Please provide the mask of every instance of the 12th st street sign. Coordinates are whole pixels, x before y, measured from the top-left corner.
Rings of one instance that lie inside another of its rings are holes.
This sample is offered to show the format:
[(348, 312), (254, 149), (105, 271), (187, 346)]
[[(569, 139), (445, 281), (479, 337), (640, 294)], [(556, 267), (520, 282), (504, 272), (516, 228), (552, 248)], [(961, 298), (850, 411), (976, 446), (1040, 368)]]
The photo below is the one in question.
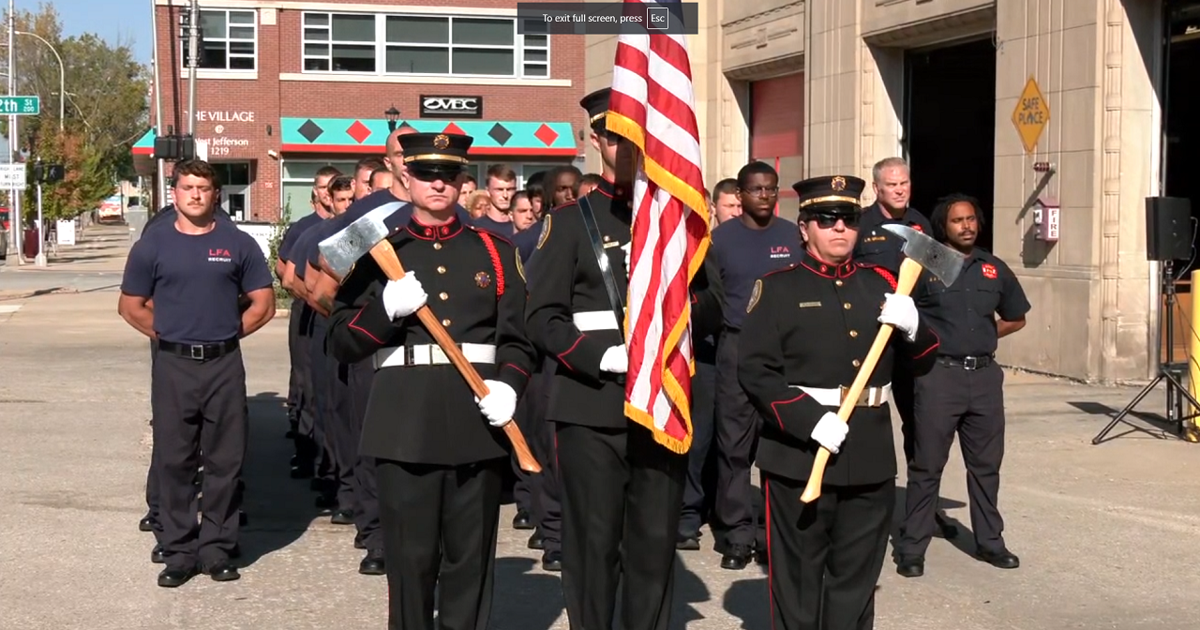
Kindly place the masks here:
[(36, 115), (40, 113), (40, 97), (36, 96), (5, 96), (0, 98), (0, 115)]

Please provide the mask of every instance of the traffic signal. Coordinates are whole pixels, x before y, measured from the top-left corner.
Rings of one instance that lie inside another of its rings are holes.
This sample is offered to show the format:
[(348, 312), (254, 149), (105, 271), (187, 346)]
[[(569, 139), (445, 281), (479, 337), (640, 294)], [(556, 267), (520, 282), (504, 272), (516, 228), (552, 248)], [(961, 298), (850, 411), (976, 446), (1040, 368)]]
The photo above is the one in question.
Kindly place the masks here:
[(52, 183), (62, 181), (65, 177), (65, 167), (60, 164), (46, 164), (36, 163), (33, 167), (33, 179), (35, 183)]
[(195, 142), (194, 137), (187, 135), (168, 135), (155, 138), (154, 158), (172, 161), (194, 159), (196, 155)]

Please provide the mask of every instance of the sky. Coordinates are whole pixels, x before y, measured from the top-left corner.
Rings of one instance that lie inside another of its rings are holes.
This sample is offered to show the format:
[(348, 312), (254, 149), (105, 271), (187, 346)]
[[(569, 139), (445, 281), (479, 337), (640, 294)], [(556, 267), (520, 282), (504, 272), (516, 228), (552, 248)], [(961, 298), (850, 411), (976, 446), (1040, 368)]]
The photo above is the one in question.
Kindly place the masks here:
[[(51, 0), (60, 16), (65, 37), (91, 32), (112, 43), (131, 40), (137, 60), (143, 63), (150, 63), (152, 55), (151, 0)], [(38, 0), (15, 0), (16, 9), (37, 12)]]

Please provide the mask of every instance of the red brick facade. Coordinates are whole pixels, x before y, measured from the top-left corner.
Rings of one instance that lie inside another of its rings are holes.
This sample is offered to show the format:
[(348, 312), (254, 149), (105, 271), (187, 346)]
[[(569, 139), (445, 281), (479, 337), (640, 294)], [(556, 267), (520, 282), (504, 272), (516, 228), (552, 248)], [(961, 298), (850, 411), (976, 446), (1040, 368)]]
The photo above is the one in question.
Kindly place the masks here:
[[(235, 79), (236, 72), (202, 70), (197, 73), (195, 138), (209, 140), (209, 160), (213, 162), (250, 162), (250, 200), (244, 220), (271, 221), (279, 217), (282, 159), (355, 161), (365, 155), (361, 152), (343, 155), (317, 154), (290, 155), (282, 153), (281, 118), (384, 119), (383, 111), (394, 105), (406, 120), (417, 120), (421, 94), (483, 96), (485, 120), (526, 122), (545, 121), (569, 122), (579, 155), (586, 149), (576, 136), (587, 123), (578, 103), (584, 92), (584, 38), (580, 36), (550, 36), (549, 77), (543, 86), (538, 79), (498, 79), (426, 78), (427, 83), (412, 83), (417, 78), (389, 76), (370, 77), (352, 81), (343, 76), (303, 73), (302, 13), (307, 10), (337, 13), (399, 13), (413, 7), (436, 7), (436, 16), (489, 17), (515, 17), (516, 2), (500, 0), (406, 0), (404, 8), (383, 0), (331, 1), (319, 2), (273, 2), (255, 10), (257, 27), (255, 70)], [(187, 132), (188, 78), (183, 66), (180, 17), (187, 9), (182, 2), (176, 6), (158, 6), (156, 15), (163, 118), (178, 134)], [(487, 162), (562, 163), (572, 160), (560, 155), (484, 158)], [(246, 10), (246, 4), (228, 8), (214, 1), (201, 1), (201, 9)], [(503, 10), (508, 13), (472, 13), (479, 10)]]

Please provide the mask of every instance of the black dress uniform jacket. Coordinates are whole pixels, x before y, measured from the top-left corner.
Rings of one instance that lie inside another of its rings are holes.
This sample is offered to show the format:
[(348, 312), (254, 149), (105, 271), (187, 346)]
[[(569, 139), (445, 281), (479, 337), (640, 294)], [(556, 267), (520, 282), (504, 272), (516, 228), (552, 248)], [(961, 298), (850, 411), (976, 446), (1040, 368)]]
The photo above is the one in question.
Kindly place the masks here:
[[(615, 375), (600, 371), (600, 361), (607, 349), (624, 343), (622, 332), (616, 329), (579, 332), (572, 315), (585, 312), (612, 311), (602, 274), (578, 204), (572, 203), (557, 207), (543, 219), (542, 234), (531, 261), (526, 323), (529, 336), (541, 352), (558, 363), (546, 418), (563, 423), (608, 428), (622, 428), (627, 424), (623, 413), (613, 413), (613, 409), (623, 409), (624, 387)], [(626, 190), (620, 190), (607, 180), (586, 196), (591, 205), (619, 293), (623, 298), (627, 296), (628, 275), (623, 247), (630, 243), (632, 212)], [(705, 264), (696, 274), (691, 285), (693, 340), (715, 333), (721, 321), (721, 287)]]
[[(473, 364), (481, 377), (505, 382), (520, 396), (534, 367), (535, 351), (524, 334), (525, 283), (519, 272), (514, 246), (498, 237), (464, 225), (456, 218), (444, 226), (425, 226), (414, 219), (388, 237), (407, 272), (415, 272), (429, 298), (427, 303), (456, 343), (493, 344), (497, 347), (495, 364)], [(375, 373), (363, 427), (360, 453), (365, 456), (411, 463), (458, 465), (509, 456), (509, 446), (500, 429), (492, 429), (478, 407), (468, 383), (452, 364), (385, 367)], [(415, 315), (393, 322), (382, 305), (382, 292), (387, 280), (373, 258), (364, 255), (339, 290), (330, 319), (328, 338), (331, 353), (342, 363), (353, 364), (382, 349), (437, 343)]]
[[(850, 261), (839, 266), (823, 263), (806, 252), (801, 262), (763, 277), (753, 291), (740, 338), (738, 379), (765, 420), (757, 454), (757, 465), (764, 471), (795, 480), (808, 480), (819, 445), (810, 435), (825, 412), (837, 412), (837, 406), (825, 407), (795, 387), (832, 388), (851, 385), (881, 325), (877, 320), (886, 293), (895, 291), (895, 278), (883, 268)], [(849, 432), (838, 454), (831, 457), (823, 479), (825, 485), (844, 486), (871, 484), (894, 478), (897, 472), (889, 405), (875, 407), (857, 406), (849, 421)], [(871, 388), (886, 385), (891, 378), (895, 347), (911, 355), (913, 369), (922, 373), (932, 368), (939, 339), (922, 321), (914, 343), (909, 344), (897, 330), (867, 383)]]
[(898, 273), (903, 257), (902, 250), (904, 243), (902, 238), (882, 228), (883, 225), (892, 224), (904, 225), (928, 235), (933, 235), (932, 225), (923, 214), (912, 208), (908, 208), (901, 219), (893, 219), (884, 213), (878, 202), (864, 209), (860, 216), (859, 237), (855, 246), (853, 258), (862, 263), (877, 265), (894, 274)]

